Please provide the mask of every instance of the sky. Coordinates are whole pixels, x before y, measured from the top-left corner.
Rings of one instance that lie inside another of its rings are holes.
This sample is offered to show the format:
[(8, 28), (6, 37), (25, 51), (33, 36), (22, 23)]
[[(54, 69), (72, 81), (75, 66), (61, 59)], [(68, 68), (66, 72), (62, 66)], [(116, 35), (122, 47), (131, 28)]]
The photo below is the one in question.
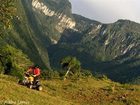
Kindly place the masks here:
[(103, 23), (112, 23), (118, 20), (119, 19), (126, 19), (140, 23), (140, 0), (69, 0), (72, 4), (72, 12), (78, 14), (79, 14), (85, 17), (102, 22)]

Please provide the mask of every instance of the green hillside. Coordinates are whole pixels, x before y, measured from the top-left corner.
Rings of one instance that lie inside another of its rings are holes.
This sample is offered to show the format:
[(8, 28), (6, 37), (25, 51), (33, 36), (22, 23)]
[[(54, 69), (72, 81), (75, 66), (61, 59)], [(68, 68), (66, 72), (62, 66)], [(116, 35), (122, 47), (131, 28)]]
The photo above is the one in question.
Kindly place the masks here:
[(43, 85), (43, 90), (41, 91), (33, 90), (23, 86), (17, 84), (17, 80), (16, 78), (4, 75), (0, 75), (0, 101), (0, 105), (19, 105), (17, 104), (26, 105), (57, 105), (106, 105), (139, 105), (140, 101), (140, 86), (132, 85), (122, 85), (118, 83), (112, 82), (110, 80), (106, 79), (101, 79), (103, 80), (92, 78), (81, 79), (76, 81), (72, 80), (65, 80), (65, 81), (57, 79), (47, 80), (43, 80), (41, 81)]
[[(72, 14), (71, 9), (71, 3), (67, 0), (17, 0), (15, 6), (17, 11), (11, 19), (13, 14), (5, 15), (9, 18), (7, 22), (1, 17), (0, 17), (7, 27), (9, 24), (10, 19), (12, 20), (12, 24), (10, 29), (5, 29), (4, 35), (0, 37), (0, 44), (7, 44), (17, 49), (20, 49), (22, 53), (26, 55), (33, 63), (38, 65), (44, 70), (56, 69), (56, 70), (60, 69), (60, 60), (67, 56), (74, 56), (78, 58), (82, 64), (82, 68), (91, 70), (95, 74), (102, 74), (107, 75), (111, 80), (118, 81), (122, 83), (139, 83), (140, 69), (139, 71), (140, 65), (140, 24), (133, 22), (129, 20), (119, 20), (116, 22), (109, 24), (104, 24), (100, 22), (86, 18), (82, 16), (76, 14)], [(4, 27), (0, 29), (3, 30)]]
[(41, 27), (40, 29), (39, 23), (38, 23), (34, 13), (33, 12), (31, 8), (31, 7), (30, 3), (28, 3), (29, 1), (18, 0), (16, 3), (16, 9), (17, 7), (16, 15), (13, 19), (12, 21), (13, 23), (13, 27), (8, 32), (7, 30), (7, 35), (4, 36), (3, 39), (5, 42), (17, 48), (22, 50), (34, 63), (39, 65), (44, 68), (50, 68), (48, 55), (47, 50), (47, 46), (51, 45), (49, 44), (51, 43), (49, 38), (43, 33)]

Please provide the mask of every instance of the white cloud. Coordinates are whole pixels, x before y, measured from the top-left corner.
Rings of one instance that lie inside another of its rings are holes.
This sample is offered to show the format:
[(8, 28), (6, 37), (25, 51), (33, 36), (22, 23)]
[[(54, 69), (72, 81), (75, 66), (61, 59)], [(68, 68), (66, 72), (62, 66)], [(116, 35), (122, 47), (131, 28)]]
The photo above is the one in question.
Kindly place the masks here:
[(107, 23), (113, 22), (119, 19), (127, 19), (138, 22), (140, 23), (140, 5), (139, 7), (140, 3), (140, 0), (70, 0), (70, 1), (72, 4), (73, 12), (79, 14), (83, 15), (83, 16), (97, 20), (102, 22)]

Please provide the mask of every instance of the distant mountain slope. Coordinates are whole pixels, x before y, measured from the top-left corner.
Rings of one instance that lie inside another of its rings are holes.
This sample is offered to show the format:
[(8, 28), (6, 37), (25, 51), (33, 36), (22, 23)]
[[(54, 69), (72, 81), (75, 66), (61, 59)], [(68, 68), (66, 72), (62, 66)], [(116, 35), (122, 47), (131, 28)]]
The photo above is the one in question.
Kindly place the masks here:
[[(53, 50), (55, 56), (51, 57), (54, 58), (63, 58), (61, 57), (57, 57), (57, 54), (64, 56), (70, 54), (76, 56), (82, 61), (83, 67), (90, 69), (91, 69), (95, 72), (102, 73), (107, 75), (111, 78), (116, 81), (127, 82), (132, 80), (140, 75), (140, 29), (140, 24), (135, 23), (128, 20), (118, 20), (117, 22), (110, 24), (104, 24), (94, 21), (88, 19), (80, 16), (78, 15), (74, 15), (74, 17), (76, 21), (76, 30), (68, 29), (64, 31), (58, 45), (57, 45), (53, 48), (58, 50), (59, 48), (64, 50), (58, 51), (59, 52)], [(57, 61), (55, 61), (55, 63), (60, 60), (61, 59), (57, 59)], [(64, 55), (60, 53), (65, 53)]]

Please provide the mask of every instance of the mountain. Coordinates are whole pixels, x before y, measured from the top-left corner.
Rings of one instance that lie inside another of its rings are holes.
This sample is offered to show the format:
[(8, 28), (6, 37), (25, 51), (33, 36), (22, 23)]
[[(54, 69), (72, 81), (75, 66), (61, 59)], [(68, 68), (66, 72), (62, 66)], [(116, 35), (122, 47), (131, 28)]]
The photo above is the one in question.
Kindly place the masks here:
[(48, 54), (47, 47), (58, 42), (64, 29), (68, 28), (72, 28), (71, 29), (75, 26), (75, 22), (72, 17), (71, 10), (71, 5), (69, 1), (65, 0), (51, 0), (53, 1), (47, 0), (18, 0), (16, 5), (17, 7), (17, 11), (16, 15), (13, 20), (13, 29), (7, 33), (7, 36), (3, 38), (8, 44), (10, 44), (15, 47), (20, 49), (29, 56), (32, 61), (36, 64), (40, 65), (42, 68), (46, 68), (50, 69), (51, 68), (50, 66)]
[[(72, 55), (78, 57), (81, 61), (84, 67), (93, 71), (100, 74), (105, 74), (110, 78), (116, 81), (124, 82), (128, 82), (135, 78), (137, 78), (140, 74), (140, 69), (139, 71), (140, 65), (140, 32), (139, 27), (140, 29), (140, 24), (127, 20), (118, 20), (117, 22), (109, 24), (105, 24), (92, 20), (83, 17), (75, 14), (73, 16), (76, 22), (76, 25), (74, 31), (73, 29), (69, 29), (65, 30), (58, 44), (54, 46), (54, 50), (51, 46), (50, 50), (55, 53), (51, 57), (53, 64), (51, 65), (55, 65), (62, 58), (67, 55)], [(58, 55), (60, 55), (63, 57), (58, 57)], [(57, 50), (60, 49), (62, 50)]]
[(70, 29), (74, 28), (75, 24), (76, 24), (72, 16), (71, 11), (71, 5), (69, 1), (67, 0), (51, 0), (53, 1), (47, 0), (32, 0), (32, 7), (34, 12), (35, 12), (37, 19), (40, 24), (40, 26), (43, 30), (46, 35), (51, 39), (52, 43), (57, 43), (57, 42), (61, 36), (61, 34), (66, 28), (70, 28)]
[(140, 77), (140, 46), (139, 48), (140, 42), (140, 24), (127, 20), (118, 20), (117, 22), (109, 24), (104, 24), (100, 22), (86, 18), (76, 14), (72, 14), (71, 9), (71, 3), (67, 0), (18, 0), (16, 5), (17, 7), (17, 13), (13, 20), (12, 19), (13, 24), (13, 28), (6, 33), (8, 34), (2, 38), (7, 43), (17, 48), (22, 50), (34, 63), (40, 65), (44, 69), (49, 69), (53, 68), (60, 69), (60, 60), (64, 57), (69, 55), (76, 56), (81, 62), (83, 68), (92, 70), (94, 74), (104, 74), (113, 80), (121, 82), (130, 82), (136, 78)]

